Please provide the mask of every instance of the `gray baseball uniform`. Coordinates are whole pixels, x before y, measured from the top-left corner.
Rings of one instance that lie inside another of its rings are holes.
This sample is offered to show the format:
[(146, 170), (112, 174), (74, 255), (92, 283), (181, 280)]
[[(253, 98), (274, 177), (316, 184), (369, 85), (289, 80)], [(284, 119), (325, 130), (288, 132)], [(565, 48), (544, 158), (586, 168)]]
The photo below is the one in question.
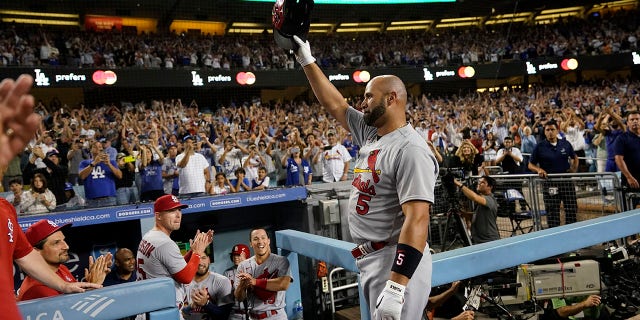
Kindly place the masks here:
[[(143, 237), (139, 245), (137, 253), (137, 280), (142, 280), (163, 277), (167, 277), (172, 278), (172, 275), (177, 273), (183, 269), (187, 264), (176, 243), (167, 235), (161, 231), (155, 230), (149, 230)], [(185, 293), (183, 285), (174, 280), (176, 291), (176, 306), (181, 307), (185, 300)]]
[[(293, 280), (289, 266), (289, 261), (284, 257), (271, 253), (265, 262), (259, 265), (256, 263), (255, 256), (243, 261), (239, 264), (234, 282), (234, 290), (236, 289), (240, 281), (237, 276), (237, 273), (244, 272), (251, 274), (254, 279), (272, 279), (284, 276), (289, 276)], [(251, 312), (261, 314), (267, 312), (269, 315), (268, 319), (279, 320), (287, 320), (287, 316), (284, 309), (285, 305), (285, 291), (280, 291), (274, 292), (259, 288), (254, 287), (252, 291), (248, 293), (247, 298), (248, 302), (251, 307)]]
[[(401, 204), (410, 201), (419, 200), (433, 203), (435, 183), (438, 172), (437, 161), (425, 142), (411, 125), (406, 125), (381, 137), (377, 137), (377, 128), (366, 125), (361, 112), (349, 107), (346, 113), (347, 119), (354, 143), (361, 146), (354, 170), (348, 217), (351, 236), (356, 243), (361, 244), (369, 241), (378, 242), (385, 241), (390, 243), (383, 248), (359, 259), (357, 265), (360, 271), (362, 288), (372, 313), (378, 296), (383, 290), (395, 257), (396, 246), (404, 220)], [(402, 313), (402, 319), (412, 319), (423, 312), (427, 302), (431, 287), (431, 255), (427, 244), (425, 244), (423, 258), (406, 288)]]
[[(234, 304), (230, 313), (229, 320), (244, 320), (246, 319), (244, 306), (241, 302), (234, 299)], [(235, 265), (230, 268), (224, 271), (224, 275), (229, 279), (232, 286), (235, 282), (236, 277), (237, 273), (237, 269)]]
[[(211, 303), (215, 304), (219, 306), (225, 305), (233, 302), (233, 294), (231, 282), (227, 277), (213, 272), (210, 272), (207, 278), (199, 282), (194, 279), (190, 284), (186, 286), (187, 298), (188, 303), (190, 306), (192, 301), (191, 296), (191, 292), (194, 290), (198, 290), (202, 288), (207, 288)], [(185, 320), (199, 320), (204, 319), (203, 315), (205, 312), (203, 307), (195, 307), (190, 310), (190, 315), (185, 316)]]

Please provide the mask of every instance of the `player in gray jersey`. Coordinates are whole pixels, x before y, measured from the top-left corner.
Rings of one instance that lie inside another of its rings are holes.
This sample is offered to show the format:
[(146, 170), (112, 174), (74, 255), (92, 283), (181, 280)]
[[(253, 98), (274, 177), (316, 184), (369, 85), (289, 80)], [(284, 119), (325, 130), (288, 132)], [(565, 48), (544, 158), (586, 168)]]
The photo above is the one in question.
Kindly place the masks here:
[(350, 232), (353, 240), (360, 245), (352, 251), (360, 271), (361, 285), (373, 319), (417, 319), (422, 313), (428, 300), (431, 280), (431, 260), (427, 240), (430, 207), (434, 200), (434, 191), (438, 168), (436, 159), (424, 140), (405, 119), (407, 93), (404, 84), (398, 77), (390, 75), (378, 76), (368, 82), (361, 107), (362, 112), (350, 107), (344, 98), (322, 72), (311, 53), (309, 42), (293, 37), (299, 46), (295, 53), (298, 61), (302, 66), (316, 97), (327, 111), (352, 133), (354, 143), (361, 146), (354, 169), (348, 216)]
[(176, 196), (170, 195), (165, 195), (158, 198), (154, 203), (155, 221), (154, 227), (144, 235), (139, 245), (137, 253), (137, 279), (142, 280), (163, 277), (169, 277), (173, 279), (176, 287), (176, 304), (180, 309), (185, 300), (184, 284), (189, 284), (193, 279), (200, 261), (200, 257), (204, 256), (204, 250), (212, 241), (213, 234), (211, 230), (205, 233), (198, 230), (192, 242), (190, 251), (183, 257), (177, 245), (170, 237), (171, 232), (180, 228), (182, 214), (181, 210), (188, 206), (181, 204)]
[[(244, 244), (235, 244), (230, 253), (230, 258), (233, 263), (233, 266), (224, 271), (224, 275), (231, 281), (232, 287), (236, 277), (237, 273), (237, 269), (240, 263), (250, 257), (250, 251), (248, 246)], [(246, 307), (248, 307), (245, 302), (236, 300), (232, 308), (229, 318), (229, 320), (246, 320)]]
[(253, 229), (250, 233), (250, 244), (254, 251), (255, 255), (239, 264), (234, 285), (234, 292), (236, 300), (240, 301), (247, 300), (250, 310), (251, 319), (287, 320), (287, 316), (284, 309), (285, 305), (285, 292), (293, 280), (289, 266), (289, 261), (284, 257), (271, 253), (270, 243), (270, 239), (264, 229)]
[(205, 255), (201, 257), (196, 274), (193, 281), (186, 287), (187, 297), (187, 306), (182, 309), (182, 313), (185, 320), (200, 320), (227, 319), (233, 302), (233, 294), (231, 282), (228, 278), (222, 275), (209, 271), (210, 265), (210, 260), (209, 256)]

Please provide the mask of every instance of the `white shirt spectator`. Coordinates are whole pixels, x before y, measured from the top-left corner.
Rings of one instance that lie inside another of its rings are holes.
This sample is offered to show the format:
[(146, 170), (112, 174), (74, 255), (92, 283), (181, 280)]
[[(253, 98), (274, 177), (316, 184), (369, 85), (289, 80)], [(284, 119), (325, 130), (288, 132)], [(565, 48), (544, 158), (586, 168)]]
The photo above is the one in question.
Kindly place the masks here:
[[(250, 181), (258, 177), (258, 169), (261, 165), (262, 166), (266, 164), (263, 164), (259, 155), (255, 155), (251, 158), (247, 155), (242, 158), (241, 163), (243, 164), (247, 164), (247, 165), (244, 166), (245, 172), (245, 177)], [(246, 162), (246, 160), (250, 160), (248, 164)]]
[(226, 176), (230, 181), (236, 179), (235, 170), (242, 167), (242, 161), (243, 154), (241, 150), (237, 148), (234, 148), (225, 155), (224, 161), (220, 161), (221, 157), (225, 152), (225, 148), (220, 148), (216, 154), (216, 162), (221, 168), (222, 172), (224, 172)]
[[(209, 163), (203, 155), (198, 153), (194, 153), (190, 157), (186, 166), (183, 168), (178, 167), (179, 177), (179, 194), (205, 193), (205, 177), (204, 170), (209, 168)], [(185, 153), (181, 153), (176, 158), (176, 163), (180, 163), (185, 156)]]
[(323, 182), (333, 182), (340, 181), (342, 176), (345, 172), (345, 163), (348, 163), (352, 158), (344, 146), (340, 144), (336, 144), (328, 150), (324, 151), (322, 156), (323, 166)]
[(212, 68), (213, 58), (211, 54), (209, 53), (208, 53), (204, 55), (203, 59), (203, 63), (205, 67)]
[(216, 69), (220, 69), (221, 67), (220, 61), (220, 57), (221, 56), (217, 55), (212, 58), (212, 65), (211, 63), (212, 68)]
[(585, 146), (585, 142), (583, 134), (585, 132), (578, 127), (576, 126), (568, 126), (566, 130), (565, 137), (567, 141), (571, 144), (574, 150), (575, 151), (584, 150)]
[(172, 57), (168, 56), (164, 58), (165, 68), (168, 69), (173, 69), (174, 65), (174, 59)]

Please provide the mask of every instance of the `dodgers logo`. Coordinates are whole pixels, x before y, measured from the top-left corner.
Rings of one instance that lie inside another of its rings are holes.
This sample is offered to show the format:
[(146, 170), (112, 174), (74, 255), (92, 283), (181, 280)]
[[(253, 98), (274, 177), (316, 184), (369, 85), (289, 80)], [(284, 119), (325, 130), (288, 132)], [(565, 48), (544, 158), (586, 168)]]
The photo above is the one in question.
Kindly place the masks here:
[(191, 71), (192, 75), (192, 82), (193, 86), (203, 86), (203, 80), (201, 76), (195, 71)]
[(34, 80), (37, 86), (49, 86), (50, 84), (50, 80), (46, 75), (45, 73), (41, 72), (41, 69), (34, 69), (35, 75), (36, 75)]

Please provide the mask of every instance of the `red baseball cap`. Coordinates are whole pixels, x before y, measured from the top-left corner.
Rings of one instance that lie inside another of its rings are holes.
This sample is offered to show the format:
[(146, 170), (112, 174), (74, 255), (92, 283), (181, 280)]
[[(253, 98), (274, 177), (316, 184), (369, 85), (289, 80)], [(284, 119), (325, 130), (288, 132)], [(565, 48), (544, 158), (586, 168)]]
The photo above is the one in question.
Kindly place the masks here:
[(243, 244), (237, 244), (235, 245), (234, 245), (230, 254), (231, 255), (236, 255), (245, 254), (246, 259), (247, 258), (250, 257), (250, 253), (249, 248), (247, 245)]
[(67, 223), (63, 225), (58, 225), (51, 220), (43, 219), (33, 224), (29, 227), (25, 233), (27, 239), (32, 246), (34, 246), (38, 243), (52, 234), (64, 228), (72, 225), (72, 223)]
[(188, 207), (189, 206), (185, 204), (181, 204), (179, 200), (176, 196), (172, 195), (163, 195), (156, 200), (154, 204), (154, 210), (155, 212), (159, 212), (171, 210), (180, 207), (178, 208), (184, 209)]

